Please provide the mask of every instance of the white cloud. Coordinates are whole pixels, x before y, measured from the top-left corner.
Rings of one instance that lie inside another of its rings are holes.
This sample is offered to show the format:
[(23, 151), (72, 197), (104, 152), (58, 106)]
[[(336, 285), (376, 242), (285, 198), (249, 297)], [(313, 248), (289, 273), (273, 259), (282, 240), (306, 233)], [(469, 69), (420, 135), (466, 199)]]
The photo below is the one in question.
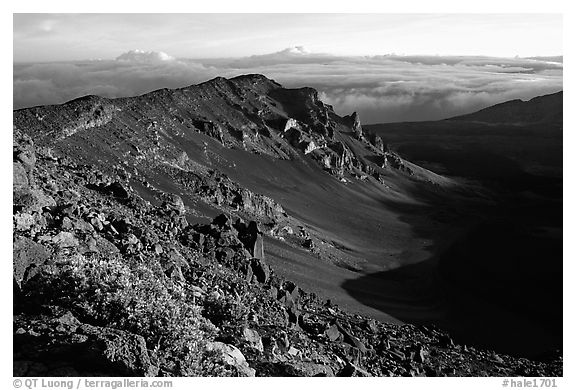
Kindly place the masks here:
[(197, 60), (175, 59), (165, 53), (157, 52), (130, 51), (111, 61), (93, 61), (58, 63), (14, 64), (14, 107), (19, 108), (33, 105), (61, 103), (83, 95), (97, 94), (109, 97), (132, 96), (162, 88), (176, 88), (198, 83), (218, 76), (229, 77), (249, 73), (261, 73), (289, 88), (307, 86), (317, 88), (325, 101), (333, 105), (337, 113), (343, 115), (358, 111), (364, 123), (402, 121), (435, 120), (471, 112), (503, 101), (520, 98), (524, 99), (561, 90), (563, 69), (561, 63), (535, 59), (477, 57), (401, 56), (346, 57), (312, 53), (301, 47), (297, 47), (266, 55), (232, 59)]
[(166, 61), (171, 61), (175, 60), (173, 57), (163, 52), (147, 51), (137, 49), (135, 50), (131, 50), (122, 54), (115, 59), (118, 61), (124, 61), (146, 63), (150, 63)]

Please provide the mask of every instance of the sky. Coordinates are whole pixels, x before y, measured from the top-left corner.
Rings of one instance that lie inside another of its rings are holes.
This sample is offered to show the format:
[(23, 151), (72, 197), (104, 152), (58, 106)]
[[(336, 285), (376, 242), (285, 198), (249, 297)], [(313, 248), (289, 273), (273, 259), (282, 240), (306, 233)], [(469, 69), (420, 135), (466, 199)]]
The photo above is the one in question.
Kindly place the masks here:
[(433, 55), (542, 56), (562, 54), (562, 18), (560, 14), (14, 14), (14, 61), (46, 61), (81, 60), (98, 58), (113, 59), (121, 53), (135, 49), (166, 52), (176, 57), (199, 58), (236, 57), (270, 53), (294, 46), (304, 46), (313, 52), (340, 55), (422, 54)]
[(161, 88), (177, 88), (204, 81), (217, 76), (230, 77), (247, 73), (261, 73), (288, 87), (310, 86), (319, 90), (321, 98), (343, 115), (358, 111), (364, 123), (434, 120), (467, 113), (507, 100), (519, 98), (524, 99), (561, 90), (563, 85), (562, 14), (381, 14), (13, 14), (13, 101), (14, 109), (43, 104), (58, 104), (86, 94), (96, 94), (108, 97), (132, 96)]

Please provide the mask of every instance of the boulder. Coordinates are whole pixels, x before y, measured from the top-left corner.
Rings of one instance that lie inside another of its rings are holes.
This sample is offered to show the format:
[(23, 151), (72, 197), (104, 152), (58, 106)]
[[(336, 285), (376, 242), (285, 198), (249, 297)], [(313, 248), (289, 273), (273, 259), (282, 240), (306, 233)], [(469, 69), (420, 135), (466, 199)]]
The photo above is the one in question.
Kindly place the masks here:
[(295, 295), (286, 290), (282, 290), (279, 300), (279, 302), (283, 304), (286, 309), (287, 318), (288, 322), (294, 324), (299, 327), (298, 320), (300, 316), (300, 313), (298, 301), (298, 293)]
[(95, 217), (91, 217), (89, 221), (90, 223), (96, 231), (101, 231), (105, 228), (104, 227), (101, 220), (98, 217), (94, 216)]
[(226, 246), (231, 247), (242, 247), (242, 242), (238, 239), (237, 235), (234, 231), (230, 230), (225, 230), (220, 233), (217, 241), (217, 245), (222, 247)]
[(225, 214), (221, 214), (219, 215), (213, 219), (212, 224), (213, 225), (223, 229), (230, 230), (232, 227), (232, 220)]
[(292, 235), (294, 234), (293, 230), (291, 226), (284, 226), (280, 231), (283, 233), (287, 234)]
[(235, 225), (239, 232), (238, 237), (245, 247), (250, 253), (252, 257), (264, 260), (264, 254), (263, 235), (258, 226), (257, 222), (252, 221), (246, 226), (243, 224), (239, 224)]
[(311, 250), (311, 251), (315, 249), (315, 245), (312, 239), (310, 238), (308, 238), (304, 240), (303, 244), (302, 244), (304, 248)]
[(224, 144), (224, 135), (222, 127), (217, 123), (209, 121), (194, 120), (193, 123), (194, 127), (198, 129), (206, 134)]
[(380, 152), (384, 153), (385, 152), (387, 148), (383, 141), (381, 137), (377, 135), (373, 135), (372, 137), (371, 135), (371, 142), (376, 149)]
[(427, 349), (425, 347), (421, 346), (419, 346), (417, 350), (412, 357), (412, 361), (413, 360), (420, 363), (425, 363), (426, 360), (429, 353)]
[(342, 339), (342, 335), (338, 329), (337, 325), (334, 324), (328, 328), (324, 333), (324, 334), (329, 340), (333, 342)]
[(27, 189), (20, 191), (14, 191), (13, 206), (23, 212), (41, 212), (44, 207), (51, 207), (56, 206), (55, 200), (50, 196), (45, 194), (42, 190), (38, 189)]
[(113, 243), (102, 237), (98, 236), (97, 235), (94, 239), (95, 252), (98, 252), (106, 256), (111, 256), (116, 254), (120, 252), (120, 251)]
[(68, 311), (56, 320), (58, 324), (55, 330), (62, 333), (67, 332), (76, 332), (77, 328), (82, 325), (79, 320), (75, 318), (73, 314), (69, 311)]
[(338, 324), (337, 323), (338, 329), (343, 336), (343, 341), (351, 345), (359, 350), (360, 352), (365, 353), (367, 350), (363, 342), (353, 335), (349, 330), (345, 329), (342, 325)]
[(259, 283), (265, 283), (269, 280), (270, 276), (270, 269), (265, 260), (258, 258), (252, 258), (250, 261), (250, 265), (254, 276)]
[(15, 161), (13, 164), (13, 191), (19, 191), (28, 188), (29, 182), (28, 175), (24, 167), (21, 162)]
[(351, 128), (356, 138), (360, 140), (364, 138), (363, 131), (358, 113), (354, 111), (351, 115), (343, 117), (348, 123), (348, 124)]
[(128, 191), (122, 183), (118, 182), (113, 182), (113, 183), (109, 185), (104, 188), (104, 192), (108, 193), (112, 195), (117, 198), (123, 199), (127, 199), (129, 197), (129, 193)]
[(236, 368), (239, 375), (249, 377), (255, 376), (255, 369), (250, 368), (244, 356), (239, 349), (232, 345), (227, 344), (220, 342), (214, 341), (216, 342), (209, 342), (206, 347), (206, 350), (214, 352), (218, 354), (223, 362), (227, 364)]
[(296, 119), (290, 118), (288, 118), (284, 126), (283, 132), (285, 132), (291, 129), (294, 129), (301, 130), (302, 128)]
[(166, 194), (165, 197), (166, 199), (163, 204), (163, 208), (170, 210), (176, 211), (178, 214), (182, 215), (186, 213), (186, 210), (185, 205), (181, 197), (175, 194)]
[(35, 272), (35, 268), (39, 267), (45, 263), (50, 257), (50, 253), (47, 248), (40, 244), (36, 243), (30, 239), (25, 237), (17, 237), (13, 244), (13, 275), (18, 287), (32, 277)]
[(258, 332), (249, 328), (244, 328), (243, 331), (243, 339), (248, 345), (257, 350), (262, 353), (264, 350), (262, 339)]
[(84, 351), (84, 355), (79, 358), (94, 366), (102, 368), (106, 372), (115, 372), (123, 376), (156, 376), (158, 372), (158, 368), (151, 364), (144, 338), (141, 336), (117, 329), (109, 328), (104, 328), (85, 324), (80, 327), (80, 333), (88, 336), (89, 338), (86, 343)]
[(157, 376), (158, 368), (151, 363), (145, 340), (142, 336), (118, 329), (83, 324), (70, 312), (56, 306), (51, 306), (48, 312), (40, 316), (32, 315), (31, 317), (15, 316), (14, 329), (14, 374), (25, 376), (61, 376), (65, 375), (86, 376)]
[(235, 256), (235, 252), (232, 248), (224, 247), (220, 247), (216, 249), (215, 255), (217, 260), (222, 263), (227, 263), (231, 261), (234, 257)]
[(79, 244), (78, 240), (75, 238), (74, 234), (70, 232), (66, 232), (62, 231), (52, 238), (52, 242), (59, 246), (60, 248), (77, 247)]

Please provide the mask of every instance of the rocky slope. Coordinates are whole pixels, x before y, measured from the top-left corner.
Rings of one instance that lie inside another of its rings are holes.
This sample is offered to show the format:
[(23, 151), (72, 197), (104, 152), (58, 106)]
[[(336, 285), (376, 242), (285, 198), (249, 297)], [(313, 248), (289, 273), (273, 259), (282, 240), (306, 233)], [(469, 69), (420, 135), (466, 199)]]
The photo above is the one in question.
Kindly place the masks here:
[(554, 356), (537, 362), (455, 344), (448, 334), (434, 327), (385, 323), (350, 312), (278, 274), (267, 260), (269, 243), (274, 239), (325, 261), (351, 267), (345, 256), (349, 249), (327, 245), (327, 233), (310, 227), (295, 205), (289, 207), (240, 183), (244, 176), (230, 177), (231, 166), (242, 162), (228, 157), (230, 149), (271, 159), (266, 164), (283, 164), (324, 172), (346, 191), (345, 183), (354, 183), (364, 191), (398, 191), (412, 182), (433, 193), (457, 186), (454, 182), (408, 162), (386, 148), (380, 139), (364, 133), (357, 114), (340, 118), (308, 88), (289, 90), (262, 76), (253, 75), (227, 80), (221, 78), (179, 90), (162, 90), (134, 98), (108, 100), (97, 97), (85, 97), (60, 106), (38, 107), (14, 112), (13, 216), (14, 236), (14, 376), (89, 376), (93, 375), (178, 376), (202, 375), (239, 376), (364, 376), (561, 375), (562, 359)]

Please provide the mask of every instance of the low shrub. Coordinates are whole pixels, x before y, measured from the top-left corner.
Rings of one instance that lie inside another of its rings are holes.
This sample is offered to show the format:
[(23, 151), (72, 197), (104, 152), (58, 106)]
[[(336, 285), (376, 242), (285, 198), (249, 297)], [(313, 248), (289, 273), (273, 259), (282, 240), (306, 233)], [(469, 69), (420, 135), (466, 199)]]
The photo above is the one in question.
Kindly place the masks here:
[(69, 309), (83, 321), (97, 325), (114, 327), (142, 335), (146, 340), (149, 349), (153, 350), (160, 365), (179, 375), (197, 375), (201, 369), (205, 343), (215, 336), (216, 328), (201, 315), (201, 308), (190, 301), (184, 289), (167, 278), (157, 275), (143, 264), (131, 269), (119, 258), (104, 259), (98, 256), (86, 256), (77, 254), (60, 259), (37, 275), (27, 290), (27, 295), (38, 303), (55, 304)]

